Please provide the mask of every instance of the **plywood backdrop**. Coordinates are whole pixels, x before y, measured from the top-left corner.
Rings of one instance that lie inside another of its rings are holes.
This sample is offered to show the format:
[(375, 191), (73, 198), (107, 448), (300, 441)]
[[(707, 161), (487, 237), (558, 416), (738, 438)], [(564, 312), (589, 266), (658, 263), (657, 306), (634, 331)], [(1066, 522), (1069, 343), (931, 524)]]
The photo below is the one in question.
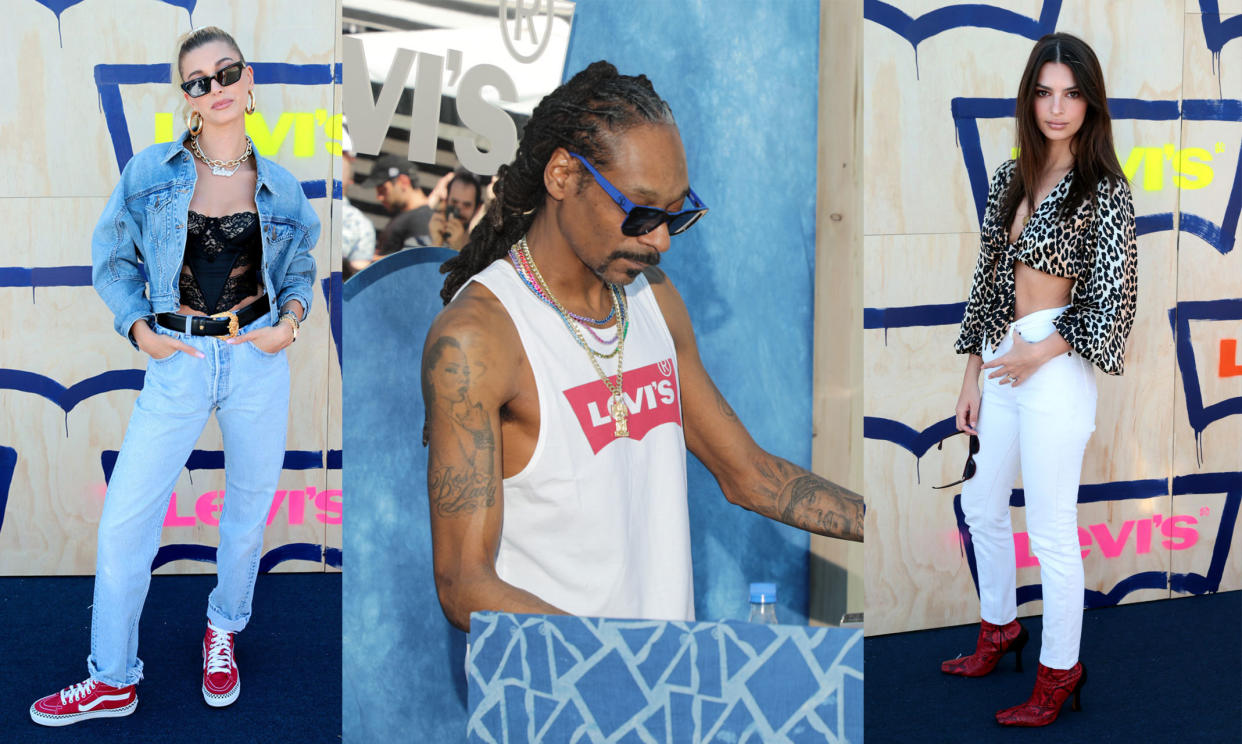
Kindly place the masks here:
[[(0, 575), (92, 574), (97, 529), (110, 469), (143, 378), (146, 358), (112, 330), (112, 315), (90, 285), (90, 242), (94, 226), (129, 156), (153, 143), (173, 140), (183, 129), (180, 92), (167, 81), (176, 38), (191, 29), (214, 24), (231, 32), (256, 72), (257, 111), (246, 124), (259, 152), (286, 167), (300, 180), (324, 227), (314, 253), (319, 269), (312, 311), (289, 355), (292, 383), (286, 459), (265, 537), (264, 570), (336, 570), (340, 565), (339, 273), (330, 270), (339, 264), (339, 94), (339, 0), (181, 0), (117, 0), (101, 3), (14, 0), (5, 4), (5, 22), (0, 29), (0, 64), (11, 73), (0, 77), (0, 223), (5, 226), (0, 243), (0, 484)], [(214, 571), (215, 519), (224, 485), (219, 428), (212, 418), (172, 493), (157, 564), (162, 574)]]
[[(952, 351), (978, 250), (979, 223), (990, 172), (1012, 155), (1014, 95), (1033, 40), (1054, 30), (1076, 34), (1092, 45), (1104, 66), (1118, 155), (1133, 186), (1139, 233), (1139, 305), (1121, 379), (1100, 374), (1097, 427), (1086, 452), (1078, 509), (1089, 608), (1242, 588), (1238, 517), (1242, 489), (1242, 252), (1235, 245), (1242, 181), (1242, 45), (1235, 23), (1221, 24), (1242, 10), (1237, 3), (1190, 0), (1030, 0), (969, 6), (937, 0), (864, 1), (864, 31), (864, 467), (867, 499), (866, 632), (872, 635), (978, 621), (978, 604), (970, 551), (961, 540), (960, 488), (937, 491), (930, 487), (959, 478), (966, 455), (964, 437), (953, 438), (938, 452), (935, 442), (953, 431), (953, 412), (966, 360)], [(1013, 507), (1020, 615), (1039, 613), (1039, 567), (1029, 551), (1022, 507)]]

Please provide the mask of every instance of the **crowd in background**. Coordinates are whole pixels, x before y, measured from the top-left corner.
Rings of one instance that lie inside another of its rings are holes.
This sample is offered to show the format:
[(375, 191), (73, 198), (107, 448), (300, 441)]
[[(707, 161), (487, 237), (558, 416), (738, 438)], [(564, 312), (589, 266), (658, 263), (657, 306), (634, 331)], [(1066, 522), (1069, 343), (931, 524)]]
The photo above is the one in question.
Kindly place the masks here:
[[(370, 173), (357, 186), (375, 190), (376, 200), (392, 217), (381, 229), (361, 210), (351, 204), (347, 196), (343, 198), (342, 251), (342, 272), (345, 280), (371, 264), (402, 250), (430, 247), (446, 247), (459, 251), (468, 243), (470, 231), (481, 217), (491, 197), (491, 188), (471, 173), (459, 168), (445, 173), (427, 194), (419, 184), (419, 172), (415, 164), (400, 154), (382, 154), (372, 162)], [(353, 170), (357, 159), (347, 132), (343, 142), (343, 182), (346, 187), (354, 183)]]

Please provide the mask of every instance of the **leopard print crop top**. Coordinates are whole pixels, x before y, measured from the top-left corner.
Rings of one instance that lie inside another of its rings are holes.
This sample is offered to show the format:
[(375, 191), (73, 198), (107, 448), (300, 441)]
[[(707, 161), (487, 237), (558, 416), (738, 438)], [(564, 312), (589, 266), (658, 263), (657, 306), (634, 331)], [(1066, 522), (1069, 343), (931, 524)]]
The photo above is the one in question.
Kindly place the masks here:
[(1016, 293), (1013, 262), (1020, 261), (1037, 270), (1057, 276), (1074, 279), (1070, 305), (1054, 322), (1057, 331), (1078, 353), (1108, 374), (1119, 375), (1123, 373), (1125, 345), (1135, 317), (1137, 293), (1137, 253), (1133, 199), (1127, 182), (1101, 181), (1094, 195), (1063, 219), (1059, 214), (1075, 173), (1073, 168), (1034, 211), (1015, 243), (1010, 244), (1001, 212), (1004, 195), (1017, 167), (1013, 159), (1000, 166), (992, 176), (981, 233), (980, 252), (955, 351), (980, 355), (985, 346), (998, 347), (1013, 319)]

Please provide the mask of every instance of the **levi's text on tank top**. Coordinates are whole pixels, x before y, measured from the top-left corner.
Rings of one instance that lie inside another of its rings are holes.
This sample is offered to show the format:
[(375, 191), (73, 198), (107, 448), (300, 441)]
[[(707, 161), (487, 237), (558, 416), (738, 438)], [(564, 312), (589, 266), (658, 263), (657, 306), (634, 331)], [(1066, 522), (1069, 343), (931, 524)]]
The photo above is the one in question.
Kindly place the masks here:
[[(610, 393), (558, 313), (526, 287), (508, 260), (502, 257), (473, 278), (493, 293), (511, 316), (532, 369), (539, 399), (540, 429), (531, 459), (518, 474), (503, 480), (503, 527), (496, 563), (499, 578), (575, 615), (672, 620), (694, 619), (685, 453), (677, 362), (673, 341), (648, 282), (641, 275), (626, 288), (630, 325), (624, 352), (623, 391), (628, 412), (629, 438), (616, 438), (608, 405)], [(615, 374), (616, 358), (599, 360), (605, 374)]]

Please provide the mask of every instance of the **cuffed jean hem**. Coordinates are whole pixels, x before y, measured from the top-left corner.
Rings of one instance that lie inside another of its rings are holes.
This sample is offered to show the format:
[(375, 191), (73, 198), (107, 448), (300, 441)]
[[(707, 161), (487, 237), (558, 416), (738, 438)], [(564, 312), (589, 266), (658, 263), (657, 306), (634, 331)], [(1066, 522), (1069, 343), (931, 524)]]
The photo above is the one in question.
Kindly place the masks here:
[(124, 681), (102, 675), (97, 667), (94, 656), (92, 655), (87, 658), (88, 674), (89, 678), (98, 682), (117, 688), (138, 684), (143, 678), (143, 663), (141, 659), (135, 659), (135, 664), (128, 669)]
[(207, 618), (210, 624), (221, 630), (235, 633), (244, 630), (251, 616), (249, 612), (237, 618), (230, 618), (213, 605), (210, 596), (207, 611)]
[[(150, 362), (109, 483), (100, 521), (89, 664), (92, 678), (108, 684), (141, 678), (141, 662), (137, 661), (139, 620), (151, 580), (151, 561), (157, 554), (170, 494), (208, 418), (214, 412), (220, 426), (226, 463), (224, 496), (219, 517), (219, 543), (216, 553), (217, 583), (208, 600), (208, 619), (219, 628), (232, 631), (243, 628), (249, 618), (264, 529), (281, 472), (285, 450), (289, 395), (289, 370), (284, 350), (269, 354), (250, 343), (230, 344), (212, 337), (188, 335), (157, 326), (156, 333), (178, 338), (204, 355), (202, 359), (181, 351)], [(265, 315), (243, 328), (243, 332), (270, 325), (270, 318)]]

